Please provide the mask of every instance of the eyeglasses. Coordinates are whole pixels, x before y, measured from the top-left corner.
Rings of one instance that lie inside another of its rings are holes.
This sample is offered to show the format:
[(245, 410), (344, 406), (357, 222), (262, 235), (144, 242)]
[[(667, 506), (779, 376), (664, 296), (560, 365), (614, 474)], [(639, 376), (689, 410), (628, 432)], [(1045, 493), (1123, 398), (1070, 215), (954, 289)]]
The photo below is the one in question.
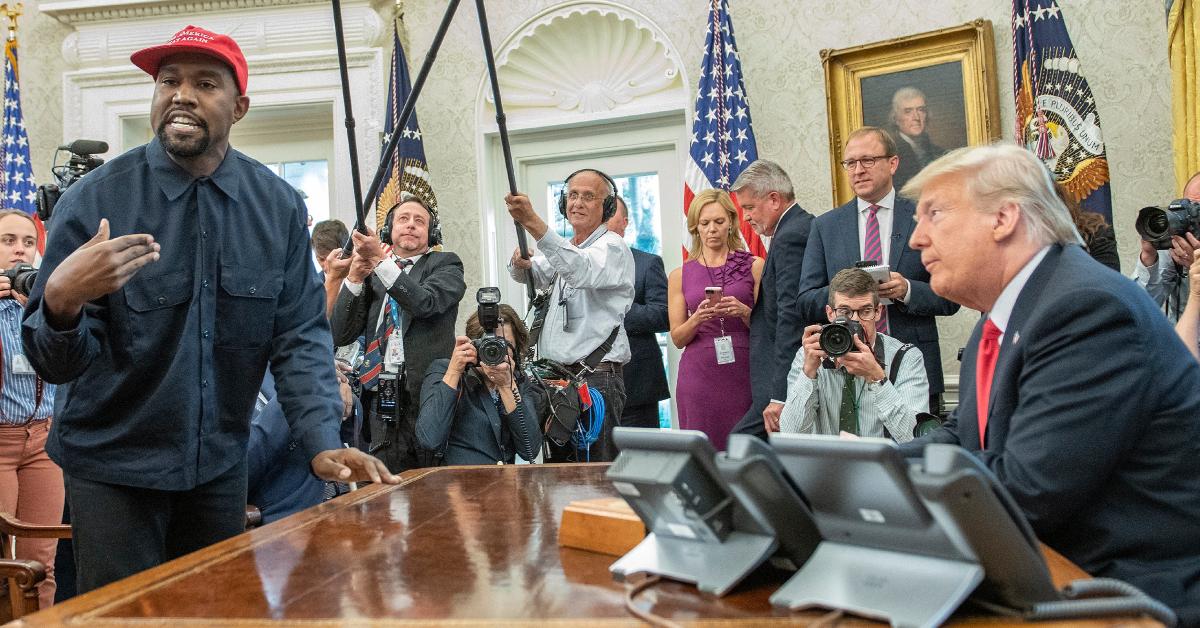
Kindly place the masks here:
[(867, 306), (857, 310), (846, 308), (837, 308), (833, 311), (837, 317), (850, 319), (854, 317), (861, 321), (870, 321), (875, 319), (878, 311), (878, 306)]
[(844, 169), (848, 171), (854, 171), (856, 164), (860, 164), (866, 169), (872, 168), (878, 161), (890, 158), (892, 155), (879, 155), (881, 156), (867, 157), (856, 159), (847, 159), (840, 162)]
[(590, 204), (596, 201), (598, 197), (594, 192), (586, 192), (581, 194), (577, 191), (571, 191), (568, 195), (568, 200), (572, 202), (582, 199), (584, 203)]

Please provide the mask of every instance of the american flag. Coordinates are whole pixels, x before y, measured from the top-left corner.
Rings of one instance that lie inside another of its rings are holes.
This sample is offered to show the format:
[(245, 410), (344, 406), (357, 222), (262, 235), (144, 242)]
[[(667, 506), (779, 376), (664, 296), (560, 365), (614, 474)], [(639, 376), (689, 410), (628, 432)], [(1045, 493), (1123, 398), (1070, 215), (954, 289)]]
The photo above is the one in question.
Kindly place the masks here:
[(1012, 0), (1012, 16), (1014, 68), (1013, 77), (1016, 106), (1016, 138), (1043, 160), (1055, 178), (1083, 208), (1102, 214), (1111, 225), (1112, 219), (1110, 177), (1097, 107), (1092, 91), (1084, 75), (1056, 0)]
[[(437, 201), (431, 186), (430, 176), (423, 146), (422, 134), (414, 110), (401, 134), (401, 140), (393, 157), (387, 165), (388, 176), (380, 190), (376, 206), (376, 227), (381, 225), (387, 211), (400, 200), (403, 191), (416, 196), (437, 214)], [(404, 103), (412, 89), (406, 58), (398, 36), (398, 29), (393, 24), (393, 49), (383, 141), (384, 146), (395, 132)]]
[[(712, 188), (728, 190), (741, 172), (758, 157), (744, 82), (727, 0), (711, 0), (702, 66), (694, 113), (689, 157), (684, 165), (684, 213), (697, 192)], [(750, 252), (757, 256), (766, 257), (765, 246), (750, 226), (742, 219), (741, 232)]]
[(20, 210), (33, 215), (39, 234), (39, 252), (44, 245), (44, 227), (36, 215), (36, 187), (30, 162), (30, 150), (22, 113), (20, 98), (17, 47), (15, 36), (10, 36), (5, 45), (4, 83), (3, 143), (0, 152), (0, 208)]

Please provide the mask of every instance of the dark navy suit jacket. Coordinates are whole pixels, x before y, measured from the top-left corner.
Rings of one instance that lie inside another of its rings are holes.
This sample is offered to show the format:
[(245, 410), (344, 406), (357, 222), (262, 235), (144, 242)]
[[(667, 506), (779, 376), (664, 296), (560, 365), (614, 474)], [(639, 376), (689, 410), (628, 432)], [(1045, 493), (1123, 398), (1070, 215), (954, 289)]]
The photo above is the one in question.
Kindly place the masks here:
[[(929, 285), (930, 276), (921, 262), (919, 253), (907, 245), (915, 225), (914, 216), (915, 208), (912, 202), (897, 196), (893, 212), (892, 231), (888, 263), (892, 272), (898, 272), (910, 282), (906, 304), (894, 303), (888, 307), (889, 335), (919, 348), (924, 356), (931, 394), (941, 393), (944, 389), (936, 316), (954, 314), (960, 305), (935, 295)], [(828, 285), (837, 271), (854, 266), (860, 259), (857, 199), (817, 217), (814, 221), (805, 254), (799, 299), (801, 312), (808, 320), (822, 322), (827, 320), (824, 309), (828, 302)]]
[(801, 343), (805, 319), (797, 309), (801, 269), (813, 216), (794, 203), (778, 221), (763, 268), (758, 296), (751, 313), (750, 326), (750, 364), (752, 395), (752, 406), (733, 429), (733, 433), (753, 434), (765, 439), (766, 435), (762, 412), (772, 398), (782, 401), (786, 399), (788, 370)]
[(986, 448), (980, 451), (975, 384), (976, 355), (983, 322), (979, 323), (965, 348), (961, 372), (961, 402), (943, 428), (902, 447), (906, 454), (919, 456), (926, 442), (955, 443), (978, 454), (1020, 505), (1039, 538), (1093, 575), (1125, 579), (1182, 613), (1181, 626), (1200, 623), (1200, 368), (1146, 292), (1126, 278), (1094, 261), (1081, 247), (1054, 245), (1019, 294), (1001, 345), (990, 392)]
[(632, 356), (630, 362), (622, 369), (627, 399), (625, 406), (627, 412), (633, 406), (655, 403), (671, 396), (663, 364), (663, 357), (655, 333), (669, 331), (669, 321), (667, 303), (667, 279), (661, 257), (631, 248), (635, 265), (635, 294), (632, 306), (625, 315), (624, 324), (629, 341)]
[(257, 399), (251, 421), (247, 450), (247, 502), (258, 507), (266, 524), (322, 502), (325, 483), (311, 472), (311, 459), (293, 436), (277, 397), (273, 376), (268, 369), (260, 389), (261, 397)]

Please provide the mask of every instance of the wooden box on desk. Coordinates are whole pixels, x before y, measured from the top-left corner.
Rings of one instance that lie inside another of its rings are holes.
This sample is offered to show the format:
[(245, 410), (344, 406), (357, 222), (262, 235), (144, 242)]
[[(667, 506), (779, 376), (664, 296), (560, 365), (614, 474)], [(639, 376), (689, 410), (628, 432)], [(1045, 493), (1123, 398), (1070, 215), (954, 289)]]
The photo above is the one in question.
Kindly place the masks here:
[(626, 554), (645, 538), (646, 530), (641, 520), (622, 498), (602, 498), (571, 502), (564, 509), (558, 537), (559, 545), (620, 557)]

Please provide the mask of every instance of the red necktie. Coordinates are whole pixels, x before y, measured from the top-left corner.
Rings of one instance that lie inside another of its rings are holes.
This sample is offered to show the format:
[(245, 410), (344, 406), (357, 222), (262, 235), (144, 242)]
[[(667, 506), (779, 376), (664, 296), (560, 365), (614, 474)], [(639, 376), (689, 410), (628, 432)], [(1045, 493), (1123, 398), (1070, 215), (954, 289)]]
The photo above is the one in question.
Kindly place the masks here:
[(977, 414), (980, 440), (980, 448), (984, 449), (986, 445), (986, 429), (988, 421), (988, 409), (992, 382), (999, 351), (999, 338), (1003, 332), (989, 319), (985, 321), (978, 349), (975, 377)]
[[(868, 207), (869, 212), (865, 224), (863, 255), (863, 260), (874, 260), (878, 263), (883, 263), (879, 223), (877, 217), (877, 213), (881, 206), (873, 204)], [(889, 334), (887, 306), (883, 306), (879, 318), (876, 324), (876, 328), (880, 333)]]

